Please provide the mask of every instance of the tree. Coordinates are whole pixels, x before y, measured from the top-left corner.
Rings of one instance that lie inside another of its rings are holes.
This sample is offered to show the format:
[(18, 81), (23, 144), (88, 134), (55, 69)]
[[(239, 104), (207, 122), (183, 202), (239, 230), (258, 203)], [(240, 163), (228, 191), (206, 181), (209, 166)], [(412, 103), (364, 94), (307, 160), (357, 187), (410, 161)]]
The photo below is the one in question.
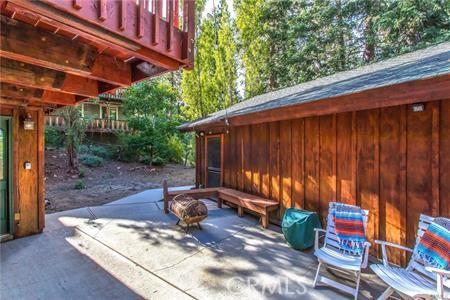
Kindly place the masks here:
[(406, 0), (402, 1), (390, 0), (381, 1), (367, 0), (285, 0), (281, 1), (235, 0), (236, 19), (241, 56), (245, 74), (245, 96), (249, 97), (272, 90), (289, 86), (346, 70), (368, 63), (396, 55), (450, 39), (450, 2), (443, 0)]
[(182, 76), (182, 81), (181, 85), (183, 101), (186, 105), (183, 111), (189, 120), (203, 117), (211, 113), (229, 106), (237, 102), (237, 56), (234, 35), (233, 24), (225, 1), (221, 1), (219, 9), (216, 9), (204, 19), (198, 22), (195, 57), (195, 64), (193, 70), (184, 70)]
[(393, 56), (419, 48), (440, 42), (450, 40), (450, 2), (445, 0), (410, 0), (396, 1), (391, 0), (387, 1), (383, 1), (381, 9), (379, 13), (376, 17), (376, 30), (381, 33), (380, 44), (380, 58), (384, 58)]
[(244, 70), (245, 90), (244, 97), (248, 98), (268, 91), (270, 55), (269, 52), (269, 44), (265, 34), (266, 26), (263, 20), (268, 3), (264, 0), (235, 0), (234, 5), (236, 13), (236, 22), (238, 41), (242, 66)]
[(217, 30), (217, 49), (215, 54), (216, 64), (216, 72), (215, 80), (217, 80), (219, 101), (219, 108), (223, 109), (237, 103), (238, 98), (237, 93), (237, 53), (234, 27), (230, 15), (226, 0), (221, 0), (218, 14), (219, 20), (219, 27)]
[(170, 147), (168, 147), (170, 139), (176, 134), (176, 126), (180, 124), (180, 118), (177, 103), (177, 95), (170, 82), (165, 78), (157, 78), (155, 79), (141, 82), (132, 86), (125, 91), (123, 105), (124, 111), (132, 131), (121, 136), (125, 148), (124, 152), (128, 159), (137, 159), (147, 156), (150, 164), (154, 163), (156, 158), (164, 160), (170, 160)]
[(58, 115), (64, 119), (65, 124), (64, 131), (65, 141), (65, 145), (68, 157), (68, 165), (69, 169), (68, 172), (73, 173), (79, 173), (79, 166), (77, 153), (80, 145), (85, 135), (86, 126), (86, 122), (82, 119), (82, 115), (79, 107), (73, 106), (67, 106), (58, 110)]

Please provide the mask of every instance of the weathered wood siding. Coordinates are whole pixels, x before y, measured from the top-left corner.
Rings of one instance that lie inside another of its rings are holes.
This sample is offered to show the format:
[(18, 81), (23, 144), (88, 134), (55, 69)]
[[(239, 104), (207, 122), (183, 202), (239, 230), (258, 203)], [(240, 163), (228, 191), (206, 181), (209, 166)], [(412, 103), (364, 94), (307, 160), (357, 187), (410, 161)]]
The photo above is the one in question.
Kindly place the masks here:
[[(426, 103), (424, 112), (413, 112), (411, 105), (407, 105), (305, 118), (237, 127), (230, 129), (228, 134), (224, 133), (224, 186), (235, 188), (274, 199), (281, 203), (279, 218), (287, 207), (296, 207), (317, 211), (324, 222), (330, 200), (359, 205), (371, 211), (367, 233), (370, 240), (381, 239), (412, 246), (420, 213), (450, 216), (450, 99)], [(394, 252), (396, 262), (406, 262), (402, 253)], [(375, 245), (371, 250), (373, 255), (378, 255), (379, 250)]]
[[(45, 184), (44, 179), (45, 175), (44, 156), (44, 114), (42, 109), (37, 109), (27, 110), (17, 107), (8, 108), (4, 105), (0, 110), (1, 116), (8, 116), (12, 117), (13, 175), (11, 179), (13, 183), (13, 193), (14, 213), (17, 217), (14, 222), (14, 236), (19, 237), (41, 232), (44, 227), (45, 217), (44, 196), (45, 198)], [(35, 122), (35, 130), (23, 130), (22, 119), (26, 113), (30, 113), (31, 117)], [(25, 162), (31, 162), (32, 166), (32, 170), (25, 170), (24, 167)]]

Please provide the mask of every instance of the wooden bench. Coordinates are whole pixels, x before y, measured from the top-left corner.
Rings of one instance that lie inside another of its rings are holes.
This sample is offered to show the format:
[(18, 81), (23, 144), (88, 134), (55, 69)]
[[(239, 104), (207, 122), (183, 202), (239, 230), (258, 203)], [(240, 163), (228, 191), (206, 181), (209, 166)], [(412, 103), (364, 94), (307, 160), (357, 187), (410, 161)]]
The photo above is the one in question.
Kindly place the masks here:
[(256, 213), (261, 216), (261, 224), (263, 228), (268, 228), (269, 214), (270, 212), (276, 210), (279, 206), (278, 201), (271, 200), (246, 193), (237, 190), (226, 188), (220, 188), (218, 192), (218, 207), (221, 208), (224, 200), (228, 202), (232, 203), (236, 205), (238, 209), (238, 216), (242, 217), (244, 213), (244, 208)]
[(169, 191), (167, 184), (164, 180), (163, 184), (164, 206), (164, 212), (169, 214), (169, 202), (177, 195), (182, 194), (186, 194), (196, 199), (212, 197), (217, 197), (218, 201), (217, 204), (219, 208), (221, 208), (224, 200), (237, 206), (238, 210), (238, 214), (241, 218), (244, 213), (244, 208), (250, 211), (257, 213), (261, 218), (261, 224), (263, 228), (267, 228), (268, 226), (269, 213), (279, 208), (279, 204), (277, 201), (271, 200), (229, 188), (218, 187), (214, 188), (208, 188), (185, 190)]

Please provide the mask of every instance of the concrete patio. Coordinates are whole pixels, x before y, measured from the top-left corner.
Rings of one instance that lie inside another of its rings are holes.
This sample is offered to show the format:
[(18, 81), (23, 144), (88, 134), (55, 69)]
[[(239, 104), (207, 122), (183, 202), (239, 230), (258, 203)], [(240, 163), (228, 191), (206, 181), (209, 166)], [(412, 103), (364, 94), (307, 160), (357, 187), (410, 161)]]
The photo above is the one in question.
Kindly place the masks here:
[[(176, 217), (162, 213), (162, 189), (146, 191), (99, 207), (89, 207), (47, 215), (45, 232), (41, 234), (8, 242), (0, 245), (1, 261), (1, 277), (0, 298), (5, 299), (224, 299), (349, 299), (347, 295), (325, 286), (314, 289), (312, 284), (317, 264), (312, 252), (302, 252), (291, 249), (285, 242), (279, 228), (275, 226), (265, 231), (257, 225), (257, 219), (249, 216), (240, 219), (232, 208), (217, 209), (214, 202), (208, 200), (209, 216), (203, 223), (203, 231), (193, 227), (187, 232), (175, 225)], [(363, 274), (361, 299), (377, 297), (386, 288), (372, 273)]]

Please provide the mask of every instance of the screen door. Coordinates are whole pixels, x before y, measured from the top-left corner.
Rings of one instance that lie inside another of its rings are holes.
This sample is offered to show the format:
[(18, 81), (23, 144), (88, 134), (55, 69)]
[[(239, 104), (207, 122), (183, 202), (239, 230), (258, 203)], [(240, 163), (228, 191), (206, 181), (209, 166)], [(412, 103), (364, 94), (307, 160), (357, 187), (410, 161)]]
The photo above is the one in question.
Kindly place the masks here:
[(206, 183), (207, 187), (217, 187), (221, 186), (221, 179), (222, 165), (221, 156), (222, 158), (221, 151), (221, 136), (214, 136), (212, 137), (207, 137), (206, 150), (207, 154), (206, 179)]

